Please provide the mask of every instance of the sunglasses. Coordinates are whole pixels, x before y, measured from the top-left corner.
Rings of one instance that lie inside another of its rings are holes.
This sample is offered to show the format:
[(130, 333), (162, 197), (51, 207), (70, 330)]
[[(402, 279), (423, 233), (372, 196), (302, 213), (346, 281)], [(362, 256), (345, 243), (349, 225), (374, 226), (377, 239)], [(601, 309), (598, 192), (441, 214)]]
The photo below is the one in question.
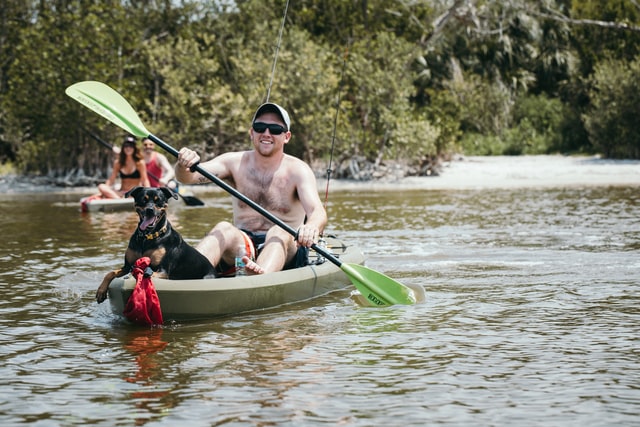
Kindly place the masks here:
[(258, 133), (264, 133), (268, 129), (272, 135), (279, 135), (287, 131), (283, 126), (276, 124), (269, 124), (261, 122), (254, 122), (252, 126), (253, 130)]

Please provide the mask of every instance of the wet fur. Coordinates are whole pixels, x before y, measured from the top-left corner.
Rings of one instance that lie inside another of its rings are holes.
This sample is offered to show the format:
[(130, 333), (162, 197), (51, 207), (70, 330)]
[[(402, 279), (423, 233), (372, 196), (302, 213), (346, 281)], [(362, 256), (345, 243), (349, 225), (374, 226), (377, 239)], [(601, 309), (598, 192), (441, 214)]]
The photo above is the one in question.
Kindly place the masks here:
[(99, 304), (106, 299), (109, 285), (114, 278), (121, 277), (131, 272), (132, 267), (139, 258), (146, 256), (151, 260), (150, 266), (154, 273), (154, 277), (165, 277), (171, 279), (200, 279), (206, 277), (212, 277), (216, 274), (212, 265), (201, 253), (185, 242), (179, 232), (173, 229), (166, 215), (169, 198), (178, 199), (178, 195), (167, 187), (156, 188), (136, 187), (125, 194), (125, 197), (133, 197), (135, 209), (139, 217), (138, 227), (131, 237), (124, 258), (124, 264), (122, 268), (107, 273), (96, 292), (96, 300)]

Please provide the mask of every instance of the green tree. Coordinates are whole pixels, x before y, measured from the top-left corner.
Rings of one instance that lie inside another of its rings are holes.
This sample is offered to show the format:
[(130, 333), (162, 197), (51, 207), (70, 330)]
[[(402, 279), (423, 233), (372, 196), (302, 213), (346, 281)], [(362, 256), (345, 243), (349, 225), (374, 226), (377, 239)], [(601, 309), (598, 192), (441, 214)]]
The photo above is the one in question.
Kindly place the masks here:
[[(570, 15), (574, 22), (573, 35), (581, 57), (582, 75), (590, 75), (599, 61), (608, 57), (631, 61), (640, 53), (640, 32), (627, 30), (622, 24), (640, 24), (640, 8), (636, 2), (630, 1), (596, 0), (584, 1), (573, 0), (571, 4)], [(617, 23), (621, 25), (603, 25), (606, 23)]]
[(347, 66), (347, 96), (354, 108), (350, 115), (349, 120), (353, 127), (352, 135), (348, 138), (353, 142), (352, 154), (361, 155), (377, 163), (390, 155), (394, 157), (405, 155), (410, 151), (409, 147), (424, 136), (417, 132), (411, 139), (403, 132), (403, 138), (398, 138), (397, 128), (407, 124), (407, 120), (398, 120), (406, 115), (411, 115), (413, 110), (410, 101), (414, 88), (412, 76), (408, 71), (414, 58), (414, 50), (412, 45), (390, 33), (380, 32), (375, 38), (359, 41), (352, 45)]
[(637, 125), (637, 121), (640, 116), (640, 56), (630, 63), (619, 60), (610, 60), (601, 62), (596, 68), (591, 82), (592, 88), (590, 92), (591, 100), (591, 106), (583, 116), (591, 143), (607, 157), (618, 158), (640, 158), (640, 130)]
[(60, 174), (75, 169), (95, 166), (94, 150), (81, 130), (83, 126), (99, 127), (97, 118), (80, 108), (64, 95), (65, 88), (76, 81), (93, 79), (114, 83), (120, 88), (126, 88), (130, 85), (129, 75), (135, 71), (135, 64), (128, 61), (130, 57), (125, 41), (136, 38), (139, 30), (126, 24), (127, 20), (126, 10), (117, 3), (97, 4), (79, 1), (61, 3), (41, 1), (39, 10), (32, 23), (21, 30), (14, 60), (8, 72), (7, 102), (2, 105), (8, 114), (8, 131), (5, 136), (17, 154), (21, 169), (46, 174)]
[(15, 161), (15, 153), (10, 142), (10, 135), (12, 131), (12, 125), (6, 122), (13, 120), (8, 117), (10, 112), (10, 106), (7, 101), (8, 95), (9, 78), (8, 73), (16, 57), (16, 48), (19, 42), (22, 29), (29, 26), (29, 20), (34, 11), (32, 4), (23, 0), (5, 0), (0, 10), (0, 162), (11, 161)]
[(146, 123), (151, 123), (156, 134), (170, 136), (172, 144), (178, 146), (190, 146), (201, 151), (206, 147), (212, 147), (215, 154), (223, 150), (223, 143), (230, 147), (242, 145), (243, 135), (240, 131), (240, 123), (246, 123), (245, 111), (241, 107), (244, 103), (242, 96), (233, 93), (227, 86), (216, 77), (218, 64), (211, 56), (209, 51), (201, 49), (200, 45), (191, 39), (165, 37), (161, 39), (152, 39), (145, 43), (142, 52), (151, 75), (149, 92), (153, 95), (147, 98), (140, 115)]
[[(285, 0), (246, 0), (226, 3), (215, 0), (145, 1), (94, 0), (7, 0), (0, 16), (0, 159), (14, 159), (23, 171), (54, 175), (106, 170), (112, 157), (83, 132), (83, 127), (118, 142), (123, 132), (63, 95), (65, 87), (80, 80), (102, 80), (122, 93), (154, 131), (178, 146), (187, 145), (210, 154), (246, 147), (248, 122), (256, 106), (267, 98), (282, 104), (292, 112), (294, 137), (287, 151), (310, 162), (326, 161), (332, 152), (342, 162), (358, 156), (377, 167), (386, 161), (445, 155), (460, 147), (479, 153), (519, 153), (597, 149), (620, 156), (633, 151), (624, 137), (606, 145), (601, 139), (603, 125), (593, 115), (601, 106), (595, 103), (608, 92), (611, 99), (623, 99), (625, 94), (603, 89), (606, 77), (591, 78), (591, 73), (608, 57), (619, 60), (620, 69), (638, 55), (638, 9), (634, 2), (607, 1), (531, 0), (468, 0), (417, 2), (410, 0), (302, 0), (290, 3), (282, 29)], [(635, 114), (634, 105), (627, 101), (615, 117)], [(584, 123), (588, 122), (593, 147), (588, 144)], [(342, 98), (336, 111), (339, 90)]]

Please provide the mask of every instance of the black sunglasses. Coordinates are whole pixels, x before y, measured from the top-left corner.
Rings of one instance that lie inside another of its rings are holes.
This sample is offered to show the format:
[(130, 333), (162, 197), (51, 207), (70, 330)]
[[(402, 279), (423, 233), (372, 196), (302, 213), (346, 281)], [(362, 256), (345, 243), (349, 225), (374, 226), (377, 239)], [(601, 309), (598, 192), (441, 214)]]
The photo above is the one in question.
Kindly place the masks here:
[(252, 126), (254, 131), (258, 133), (264, 133), (268, 128), (272, 135), (279, 135), (287, 131), (283, 126), (276, 124), (269, 124), (261, 122), (254, 122)]

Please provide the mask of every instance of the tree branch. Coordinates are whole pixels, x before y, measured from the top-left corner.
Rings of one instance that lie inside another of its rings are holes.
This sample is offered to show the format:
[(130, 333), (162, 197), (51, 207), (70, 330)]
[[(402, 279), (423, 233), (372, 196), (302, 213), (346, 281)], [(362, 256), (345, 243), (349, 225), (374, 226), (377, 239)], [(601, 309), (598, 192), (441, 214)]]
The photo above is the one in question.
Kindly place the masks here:
[[(467, 0), (455, 0), (453, 5), (449, 9), (434, 20), (432, 24), (433, 29), (430, 34), (422, 37), (420, 44), (424, 46), (434, 39), (440, 35), (447, 23), (452, 17), (456, 15), (457, 11)], [(469, 1), (469, 6), (473, 5), (473, 1)]]
[[(587, 19), (576, 19), (568, 17), (559, 13), (555, 14), (550, 14), (538, 12), (534, 12), (532, 13), (540, 17), (566, 23), (573, 25), (584, 25), (597, 26), (603, 28), (635, 32), (640, 32), (640, 26), (625, 23)], [(638, 4), (634, 2), (634, 4)]]

